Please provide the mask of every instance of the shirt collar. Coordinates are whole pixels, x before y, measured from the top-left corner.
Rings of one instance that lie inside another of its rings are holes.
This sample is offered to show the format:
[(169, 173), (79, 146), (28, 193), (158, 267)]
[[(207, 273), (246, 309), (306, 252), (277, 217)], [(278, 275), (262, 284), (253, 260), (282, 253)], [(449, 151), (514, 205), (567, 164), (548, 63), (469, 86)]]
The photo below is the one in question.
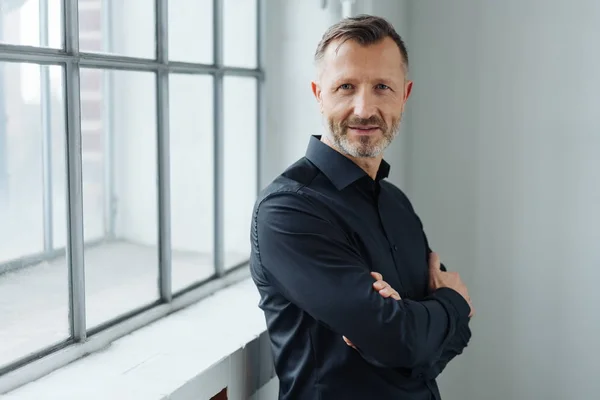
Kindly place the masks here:
[[(321, 141), (321, 135), (312, 135), (306, 152), (306, 158), (316, 166), (334, 185), (339, 190), (341, 190), (363, 177), (368, 176), (360, 167), (351, 160)], [(376, 176), (376, 182), (388, 177), (390, 169), (390, 165), (384, 160), (382, 160)]]

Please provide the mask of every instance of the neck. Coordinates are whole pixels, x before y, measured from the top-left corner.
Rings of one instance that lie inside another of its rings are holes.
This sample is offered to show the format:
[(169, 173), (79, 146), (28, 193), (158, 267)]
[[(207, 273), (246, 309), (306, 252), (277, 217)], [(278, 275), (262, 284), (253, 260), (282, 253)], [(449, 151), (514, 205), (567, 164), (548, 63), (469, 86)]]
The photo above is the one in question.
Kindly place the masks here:
[(375, 180), (378, 171), (383, 157), (382, 156), (372, 157), (354, 157), (344, 152), (336, 146), (331, 139), (327, 135), (323, 135), (320, 140), (332, 148), (352, 161), (368, 174), (371, 179)]

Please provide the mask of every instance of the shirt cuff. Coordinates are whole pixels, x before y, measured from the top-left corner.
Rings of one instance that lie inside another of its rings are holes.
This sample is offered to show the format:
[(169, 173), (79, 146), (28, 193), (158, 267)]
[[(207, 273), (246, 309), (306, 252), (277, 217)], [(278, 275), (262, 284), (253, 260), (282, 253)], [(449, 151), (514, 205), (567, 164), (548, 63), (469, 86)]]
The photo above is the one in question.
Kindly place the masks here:
[(471, 311), (470, 306), (466, 300), (459, 293), (453, 289), (445, 287), (436, 290), (432, 294), (433, 297), (447, 304), (449, 304), (453, 307), (460, 319), (468, 319), (469, 315)]

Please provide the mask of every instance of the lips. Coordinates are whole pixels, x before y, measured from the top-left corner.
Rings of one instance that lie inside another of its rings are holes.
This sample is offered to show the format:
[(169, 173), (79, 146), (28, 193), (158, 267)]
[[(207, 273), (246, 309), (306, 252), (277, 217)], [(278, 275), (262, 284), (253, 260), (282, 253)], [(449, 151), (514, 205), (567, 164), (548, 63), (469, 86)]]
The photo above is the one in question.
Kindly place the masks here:
[(359, 133), (372, 133), (381, 128), (378, 126), (349, 126), (349, 129)]

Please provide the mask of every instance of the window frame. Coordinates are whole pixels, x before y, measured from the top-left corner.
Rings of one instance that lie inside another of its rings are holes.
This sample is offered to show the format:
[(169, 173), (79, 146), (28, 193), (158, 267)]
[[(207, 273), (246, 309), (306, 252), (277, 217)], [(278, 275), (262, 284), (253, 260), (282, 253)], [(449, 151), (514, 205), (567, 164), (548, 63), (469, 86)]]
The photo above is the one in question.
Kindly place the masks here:
[[(155, 29), (156, 51), (154, 59), (149, 59), (79, 51), (79, 0), (61, 0), (63, 48), (59, 49), (0, 43), (0, 62), (27, 62), (42, 65), (60, 65), (63, 69), (66, 131), (67, 195), (67, 242), (66, 251), (69, 274), (69, 312), (70, 338), (50, 348), (46, 348), (0, 368), (0, 395), (47, 374), (87, 354), (102, 349), (113, 341), (177, 310), (192, 304), (216, 291), (248, 276), (247, 260), (233, 268), (225, 268), (224, 261), (224, 148), (224, 111), (223, 81), (225, 76), (239, 76), (253, 78), (257, 81), (257, 194), (263, 185), (262, 181), (265, 128), (264, 48), (265, 36), (265, 0), (257, 0), (257, 67), (253, 69), (223, 65), (223, 20), (224, 0), (213, 0), (213, 63), (209, 65), (189, 62), (170, 61), (168, 55), (168, 1), (154, 0), (156, 24)], [(91, 330), (86, 327), (84, 259), (83, 210), (81, 135), (80, 68), (92, 68), (155, 72), (157, 92), (158, 191), (159, 301), (129, 313)], [(214, 128), (214, 265), (215, 269), (212, 277), (176, 293), (172, 292), (170, 170), (169, 98), (169, 73), (204, 75), (213, 76)], [(41, 261), (52, 254), (52, 183), (49, 175), (50, 151), (44, 144), (44, 253), (25, 257), (0, 266), (0, 272)], [(48, 0), (40, 0), (40, 46), (47, 45)], [(49, 105), (43, 104), (49, 93), (49, 76), (41, 76), (41, 101), (43, 109)], [(45, 142), (49, 133), (46, 117), (43, 128)]]

